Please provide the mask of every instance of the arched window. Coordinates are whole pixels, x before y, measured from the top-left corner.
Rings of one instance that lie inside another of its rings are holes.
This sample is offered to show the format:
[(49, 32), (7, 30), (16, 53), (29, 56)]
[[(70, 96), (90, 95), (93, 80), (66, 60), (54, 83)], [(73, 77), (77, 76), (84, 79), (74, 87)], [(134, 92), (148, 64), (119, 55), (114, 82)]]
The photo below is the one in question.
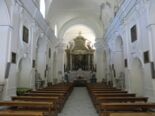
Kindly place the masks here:
[(45, 0), (40, 0), (40, 11), (43, 17), (45, 18)]
[(58, 31), (57, 33), (58, 29), (57, 31), (57, 25), (55, 25), (54, 28), (54, 33), (57, 38)]

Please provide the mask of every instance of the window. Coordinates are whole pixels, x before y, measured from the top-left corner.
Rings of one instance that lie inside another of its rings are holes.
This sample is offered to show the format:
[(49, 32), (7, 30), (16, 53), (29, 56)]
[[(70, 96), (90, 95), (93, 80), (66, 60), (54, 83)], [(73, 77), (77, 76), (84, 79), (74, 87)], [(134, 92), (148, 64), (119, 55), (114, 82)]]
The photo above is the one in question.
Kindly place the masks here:
[(149, 51), (147, 51), (143, 53), (144, 59), (144, 63), (149, 63), (150, 61), (149, 55)]
[(51, 48), (49, 48), (49, 58), (51, 58)]
[(45, 18), (45, 0), (40, 0), (40, 11), (43, 17)]
[(57, 38), (58, 29), (57, 25), (55, 25), (54, 28), (54, 33)]
[(16, 53), (12, 52), (11, 57), (11, 61), (12, 63), (16, 64)]
[(128, 62), (126, 58), (124, 61), (124, 66), (127, 67), (128, 67)]
[(135, 24), (131, 29), (131, 42), (133, 42), (137, 40), (137, 28)]
[(28, 43), (29, 39), (29, 31), (27, 27), (25, 26), (23, 26), (23, 41), (26, 43)]
[(35, 68), (35, 60), (33, 60), (32, 63), (32, 67)]

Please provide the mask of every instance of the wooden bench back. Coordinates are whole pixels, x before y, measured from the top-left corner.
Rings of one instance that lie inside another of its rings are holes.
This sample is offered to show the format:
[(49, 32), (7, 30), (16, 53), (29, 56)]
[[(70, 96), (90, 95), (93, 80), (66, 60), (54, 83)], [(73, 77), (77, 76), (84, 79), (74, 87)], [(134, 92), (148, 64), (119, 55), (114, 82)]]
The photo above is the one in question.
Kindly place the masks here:
[(105, 93), (129, 93), (126, 91), (93, 91), (92, 93), (96, 94), (94, 93), (99, 94), (102, 93), (100, 94)]
[(112, 93), (114, 94), (110, 93), (106, 93), (108, 94), (96, 94), (93, 96), (98, 97), (135, 97), (137, 95), (133, 94), (129, 94), (123, 93), (125, 94), (121, 93)]
[(96, 98), (99, 103), (102, 102), (147, 102), (148, 98), (146, 97), (98, 97), (100, 98)]
[(62, 93), (27, 93), (24, 95), (33, 96), (64, 96), (64, 94)]
[(102, 116), (155, 116), (155, 112), (118, 112), (120, 113), (116, 112), (106, 112), (108, 113), (103, 113), (99, 115)]
[(151, 109), (155, 109), (155, 103), (101, 103), (100, 106), (100, 111), (127, 111), (125, 110), (130, 111), (136, 111), (134, 110), (138, 111), (141, 111)]
[(35, 111), (16, 111), (6, 110), (4, 111), (0, 111), (0, 116), (45, 116), (43, 112), (39, 111), (41, 112)]

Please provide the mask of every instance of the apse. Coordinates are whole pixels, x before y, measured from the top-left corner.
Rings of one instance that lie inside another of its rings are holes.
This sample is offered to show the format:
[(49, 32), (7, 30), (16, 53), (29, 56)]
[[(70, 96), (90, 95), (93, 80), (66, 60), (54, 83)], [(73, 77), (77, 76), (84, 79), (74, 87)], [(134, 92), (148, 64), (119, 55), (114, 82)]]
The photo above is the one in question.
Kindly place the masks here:
[(91, 42), (92, 46), (94, 46), (96, 36), (93, 30), (87, 26), (82, 24), (77, 24), (79, 25), (70, 26), (72, 27), (68, 28), (64, 34), (63, 39), (65, 43), (67, 43), (77, 37), (79, 34), (86, 39)]

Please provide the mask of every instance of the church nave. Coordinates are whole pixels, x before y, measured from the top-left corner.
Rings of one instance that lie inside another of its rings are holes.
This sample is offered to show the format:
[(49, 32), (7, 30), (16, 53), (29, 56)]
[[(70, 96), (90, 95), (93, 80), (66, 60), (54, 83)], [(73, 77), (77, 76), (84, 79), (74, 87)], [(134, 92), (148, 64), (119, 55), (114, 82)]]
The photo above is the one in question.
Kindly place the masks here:
[[(0, 116), (86, 116), (126, 116), (133, 115), (140, 116), (149, 116), (153, 112), (150, 116), (155, 116), (155, 102), (155, 12), (155, 0), (0, 0), (0, 75), (0, 110)], [(120, 111), (121, 112), (125, 110), (124, 114), (116, 114)], [(5, 108), (7, 105), (9, 108)], [(17, 107), (14, 109), (11, 107)], [(145, 115), (142, 115), (143, 111)], [(131, 110), (132, 114), (129, 113)], [(143, 102), (142, 104), (138, 102)], [(130, 106), (135, 106), (130, 108)]]

